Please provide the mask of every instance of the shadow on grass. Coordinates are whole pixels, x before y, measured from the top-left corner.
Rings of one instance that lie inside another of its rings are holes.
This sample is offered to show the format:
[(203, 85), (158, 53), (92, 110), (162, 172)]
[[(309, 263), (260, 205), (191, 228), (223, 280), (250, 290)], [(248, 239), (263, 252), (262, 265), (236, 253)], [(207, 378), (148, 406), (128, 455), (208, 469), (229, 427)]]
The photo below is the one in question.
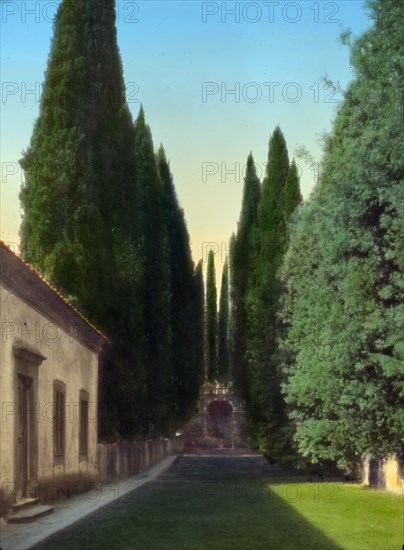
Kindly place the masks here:
[(260, 461), (232, 457), (231, 462), (224, 458), (181, 457), (168, 472), (155, 481), (144, 486), (111, 505), (91, 515), (36, 547), (37, 550), (104, 550), (113, 548), (152, 550), (279, 550), (343, 550), (339, 546), (297, 513), (289, 504), (272, 492), (267, 491), (267, 484), (276, 479), (277, 475), (262, 471)]

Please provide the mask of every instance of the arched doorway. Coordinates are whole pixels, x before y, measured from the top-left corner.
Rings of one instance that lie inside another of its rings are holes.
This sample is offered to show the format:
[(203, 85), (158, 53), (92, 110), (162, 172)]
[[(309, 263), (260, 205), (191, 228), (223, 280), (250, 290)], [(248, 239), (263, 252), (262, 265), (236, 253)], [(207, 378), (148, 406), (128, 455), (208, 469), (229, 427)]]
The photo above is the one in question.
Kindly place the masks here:
[(209, 428), (208, 427), (211, 436), (225, 439), (232, 437), (233, 425), (233, 408), (229, 402), (224, 400), (216, 400), (209, 403), (207, 409), (209, 420), (208, 424)]

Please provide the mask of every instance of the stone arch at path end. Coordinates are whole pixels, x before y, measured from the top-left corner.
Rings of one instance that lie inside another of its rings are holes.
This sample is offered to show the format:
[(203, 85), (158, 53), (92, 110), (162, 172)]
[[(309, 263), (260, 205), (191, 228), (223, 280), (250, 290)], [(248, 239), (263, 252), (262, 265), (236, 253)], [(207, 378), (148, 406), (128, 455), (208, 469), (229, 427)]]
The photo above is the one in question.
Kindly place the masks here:
[(233, 448), (245, 446), (244, 425), (244, 420), (245, 416), (243, 404), (236, 394), (231, 389), (219, 384), (205, 384), (202, 389), (201, 393), (198, 416), (202, 426), (202, 431), (203, 437), (207, 438), (219, 447), (226, 447)]

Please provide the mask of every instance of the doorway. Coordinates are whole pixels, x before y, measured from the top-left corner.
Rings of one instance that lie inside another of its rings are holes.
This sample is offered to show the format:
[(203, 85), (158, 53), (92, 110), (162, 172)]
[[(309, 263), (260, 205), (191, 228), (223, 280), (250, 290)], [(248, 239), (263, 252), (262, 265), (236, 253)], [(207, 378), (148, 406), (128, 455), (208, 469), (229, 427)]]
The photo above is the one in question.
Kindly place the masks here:
[(19, 502), (34, 496), (36, 477), (36, 431), (35, 412), (34, 379), (21, 374), (17, 374), (17, 404), (18, 408), (16, 422), (16, 459), (15, 463), (16, 497), (16, 501)]
[(207, 408), (210, 421), (210, 429), (213, 435), (223, 439), (230, 438), (232, 434), (233, 424), (233, 409), (229, 402), (222, 400), (218, 400), (210, 403)]

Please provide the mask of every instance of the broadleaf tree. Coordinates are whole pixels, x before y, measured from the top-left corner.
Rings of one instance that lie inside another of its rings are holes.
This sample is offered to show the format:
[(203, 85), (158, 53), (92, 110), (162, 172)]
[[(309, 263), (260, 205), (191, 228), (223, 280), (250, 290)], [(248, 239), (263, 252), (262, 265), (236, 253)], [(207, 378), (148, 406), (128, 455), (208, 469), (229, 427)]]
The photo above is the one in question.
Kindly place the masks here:
[(327, 141), (318, 184), (309, 202), (301, 212), (291, 240), (282, 274), (285, 290), (281, 315), (287, 330), (283, 341), (285, 377), (283, 387), (299, 453), (314, 461), (332, 460), (345, 467), (352, 466), (363, 454), (378, 461), (400, 448), (404, 431), (404, 308), (402, 299), (404, 259), (401, 246), (404, 241), (404, 154), (401, 132), (402, 107), (401, 84), (404, 66), (402, 37), (403, 13), (396, 1), (386, 0), (368, 2), (374, 25), (351, 45), (351, 62), (356, 75), (348, 88)]

